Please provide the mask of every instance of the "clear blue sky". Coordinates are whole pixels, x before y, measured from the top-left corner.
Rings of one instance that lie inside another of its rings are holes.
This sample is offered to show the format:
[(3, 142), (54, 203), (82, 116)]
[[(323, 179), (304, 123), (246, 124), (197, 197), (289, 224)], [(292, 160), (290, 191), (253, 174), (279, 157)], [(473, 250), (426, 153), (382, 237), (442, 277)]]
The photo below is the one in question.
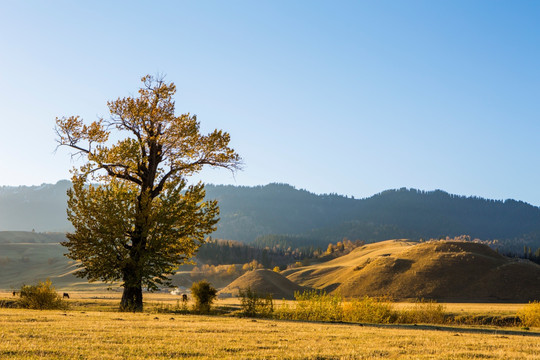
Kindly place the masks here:
[(105, 101), (137, 93), (141, 75), (163, 73), (178, 86), (177, 111), (196, 113), (205, 132), (219, 127), (231, 133), (233, 145), (245, 160), (245, 170), (233, 176), (225, 171), (207, 171), (200, 175), (206, 183), (252, 185), (282, 182), (317, 193), (336, 193), (363, 198), (389, 188), (412, 187), (424, 190), (442, 189), (452, 193), (498, 199), (512, 198), (540, 205), (540, 1), (294, 1), (287, 0), (229, 1), (0, 1), (0, 185), (28, 185), (54, 182), (68, 177), (72, 163), (66, 149), (55, 152), (54, 117), (78, 114), (90, 121), (108, 114)]

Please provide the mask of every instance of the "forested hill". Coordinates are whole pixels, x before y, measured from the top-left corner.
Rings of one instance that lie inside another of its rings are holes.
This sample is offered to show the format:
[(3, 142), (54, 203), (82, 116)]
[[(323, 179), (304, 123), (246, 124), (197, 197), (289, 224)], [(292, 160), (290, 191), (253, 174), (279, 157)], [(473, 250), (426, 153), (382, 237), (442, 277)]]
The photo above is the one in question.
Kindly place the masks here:
[[(283, 184), (270, 184), (265, 186), (247, 187), (212, 185), (206, 185), (207, 199), (218, 199), (221, 211), (221, 220), (213, 237), (257, 243), (262, 246), (291, 242), (304, 246), (311, 243), (317, 247), (346, 238), (352, 240), (377, 241), (395, 238), (427, 239), (466, 234), (484, 240), (496, 239), (510, 241), (518, 251), (523, 251), (523, 244), (535, 248), (540, 247), (540, 209), (529, 204), (513, 200), (499, 201), (451, 195), (441, 190), (427, 192), (411, 189), (388, 190), (365, 199), (355, 199), (333, 194), (327, 195), (318, 195)], [(71, 184), (67, 181), (61, 181), (56, 184), (27, 187), (0, 187), (0, 230), (66, 231), (71, 228), (66, 219), (66, 191)]]
[(304, 190), (298, 190), (286, 184), (270, 184), (256, 187), (207, 186), (207, 197), (219, 199), (221, 210), (221, 221), (215, 236), (249, 242), (257, 238), (260, 245), (271, 245), (284, 240), (283, 236), (260, 236), (269, 234), (296, 235), (288, 238), (304, 243), (311, 240), (321, 244), (338, 241), (345, 237), (353, 240), (378, 241), (393, 238), (408, 238), (412, 239), (450, 237), (466, 234), (483, 240), (513, 240), (520, 252), (525, 244), (535, 248), (540, 247), (540, 209), (524, 202), (511, 200), (502, 201), (452, 195), (442, 191), (423, 191), (411, 189), (388, 190), (365, 199), (355, 199), (337, 195), (316, 195)]

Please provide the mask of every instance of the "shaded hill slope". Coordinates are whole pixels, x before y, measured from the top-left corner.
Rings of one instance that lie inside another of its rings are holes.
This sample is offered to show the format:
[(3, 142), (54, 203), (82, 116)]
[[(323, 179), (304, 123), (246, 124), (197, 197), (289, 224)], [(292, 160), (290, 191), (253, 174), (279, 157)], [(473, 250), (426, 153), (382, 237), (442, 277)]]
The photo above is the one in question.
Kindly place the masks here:
[(344, 256), (325, 263), (285, 271), (283, 274), (292, 281), (298, 284), (341, 294), (346, 297), (377, 296), (389, 296), (395, 299), (425, 298), (452, 301), (527, 301), (540, 299), (540, 266), (529, 261), (512, 259), (502, 256), (485, 245), (471, 242), (443, 241), (434, 241), (422, 243), (400, 240), (390, 240), (361, 247)]
[(273, 271), (265, 269), (258, 269), (246, 273), (232, 282), (226, 287), (219, 292), (222, 294), (230, 294), (234, 296), (238, 296), (240, 290), (245, 290), (249, 287), (253, 291), (261, 295), (270, 294), (275, 299), (293, 299), (296, 291), (302, 292), (305, 288), (294, 283), (282, 275)]

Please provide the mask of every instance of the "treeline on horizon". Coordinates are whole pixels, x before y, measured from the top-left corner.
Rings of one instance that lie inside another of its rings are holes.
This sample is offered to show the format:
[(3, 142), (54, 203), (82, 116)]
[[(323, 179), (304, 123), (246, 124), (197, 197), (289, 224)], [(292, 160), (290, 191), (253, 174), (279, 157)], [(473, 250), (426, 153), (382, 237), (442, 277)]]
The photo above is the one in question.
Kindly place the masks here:
[[(285, 243), (275, 242), (273, 246), (266, 246), (262, 247), (258, 245), (242, 243), (237, 241), (209, 238), (199, 249), (196, 256), (197, 264), (203, 264), (215, 266), (225, 264), (246, 264), (255, 260), (258, 265), (262, 268), (274, 269), (276, 266), (282, 270), (295, 264), (298, 266), (309, 264), (311, 260), (316, 259), (320, 261), (328, 260), (348, 253), (357, 247), (364, 245), (365, 243), (361, 241), (352, 241), (345, 239), (334, 244), (330, 243), (323, 248), (311, 246), (297, 247), (293, 247)], [(276, 236), (275, 239), (280, 239), (282, 236)]]
[(512, 200), (505, 201), (452, 195), (440, 190), (430, 191), (403, 188), (385, 191), (365, 199), (355, 199), (334, 194), (318, 195), (282, 183), (256, 187), (207, 186), (207, 197), (219, 199), (221, 210), (221, 220), (218, 230), (213, 236), (228, 239), (233, 239), (262, 246), (272, 246), (276, 240), (268, 235), (288, 236), (290, 244), (302, 247), (304, 243), (322, 247), (331, 242), (335, 243), (344, 238), (373, 242), (396, 238), (422, 239), (452, 237), (468, 234), (473, 238), (491, 241), (493, 246), (518, 253), (526, 246), (537, 249), (540, 245), (540, 209), (524, 202)]
[[(222, 185), (206, 185), (206, 198), (219, 200), (220, 219), (217, 231), (211, 237), (239, 241), (260, 248), (279, 246), (302, 250), (324, 248), (330, 243), (336, 243), (345, 238), (369, 243), (395, 238), (406, 238), (414, 240), (460, 236), (464, 234), (490, 242), (490, 246), (505, 252), (522, 253), (525, 246), (534, 250), (540, 247), (540, 209), (524, 202), (512, 200), (505, 201), (452, 195), (440, 190), (426, 191), (405, 188), (384, 191), (368, 198), (356, 199), (335, 194), (318, 195), (283, 184), (274, 184), (252, 187)], [(0, 187), (0, 230), (69, 231), (70, 226), (66, 218), (66, 191), (70, 186), (70, 181), (61, 181), (56, 184), (31, 187)]]

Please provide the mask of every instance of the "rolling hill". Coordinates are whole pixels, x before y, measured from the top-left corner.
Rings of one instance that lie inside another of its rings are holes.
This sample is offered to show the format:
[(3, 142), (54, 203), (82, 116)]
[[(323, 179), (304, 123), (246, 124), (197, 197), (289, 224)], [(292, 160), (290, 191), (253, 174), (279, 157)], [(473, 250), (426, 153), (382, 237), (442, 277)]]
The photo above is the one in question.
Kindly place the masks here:
[[(486, 245), (469, 241), (436, 241), (420, 242), (408, 240), (390, 240), (361, 246), (342, 256), (325, 262), (288, 270), (278, 273), (268, 270), (259, 270), (248, 272), (228, 285), (222, 292), (237, 295), (239, 290), (249, 287), (261, 294), (271, 293), (275, 298), (293, 298), (294, 292), (311, 288), (333, 293), (339, 293), (346, 297), (379, 296), (389, 296), (395, 299), (412, 299), (421, 298), (451, 301), (476, 301), (495, 302), (540, 300), (540, 266), (527, 260), (508, 258), (498, 253)], [(22, 285), (50, 278), (58, 290), (77, 290), (104, 289), (109, 285), (101, 283), (90, 283), (73, 275), (77, 264), (62, 255), (67, 251), (58, 242), (64, 240), (63, 233), (4, 232), (0, 232), (0, 289), (18, 289)]]
[(71, 261), (63, 255), (67, 250), (58, 243), (66, 239), (63, 233), (5, 232), (0, 232), (0, 289), (18, 289), (25, 284), (35, 284), (39, 280), (50, 279), (58, 290), (93, 289), (104, 289), (108, 285), (98, 282), (90, 284), (84, 279), (77, 278), (73, 274), (77, 268), (75, 262)]
[(488, 302), (509, 301), (528, 301), (540, 299), (540, 266), (527, 260), (506, 258), (485, 245), (472, 242), (450, 241), (432, 241), (420, 243), (407, 240), (389, 240), (363, 246), (344, 256), (319, 264), (284, 271), (282, 274), (295, 283), (304, 286), (340, 294), (345, 297), (380, 296), (389, 296), (395, 299), (415, 299), (422, 298), (449, 301), (484, 301)]
[(253, 291), (261, 296), (269, 294), (275, 299), (294, 299), (294, 292), (301, 292), (308, 289), (291, 281), (282, 275), (273, 271), (265, 269), (258, 269), (246, 273), (235, 280), (219, 292), (221, 294), (229, 294), (233, 296), (238, 296), (240, 291), (249, 288)]

